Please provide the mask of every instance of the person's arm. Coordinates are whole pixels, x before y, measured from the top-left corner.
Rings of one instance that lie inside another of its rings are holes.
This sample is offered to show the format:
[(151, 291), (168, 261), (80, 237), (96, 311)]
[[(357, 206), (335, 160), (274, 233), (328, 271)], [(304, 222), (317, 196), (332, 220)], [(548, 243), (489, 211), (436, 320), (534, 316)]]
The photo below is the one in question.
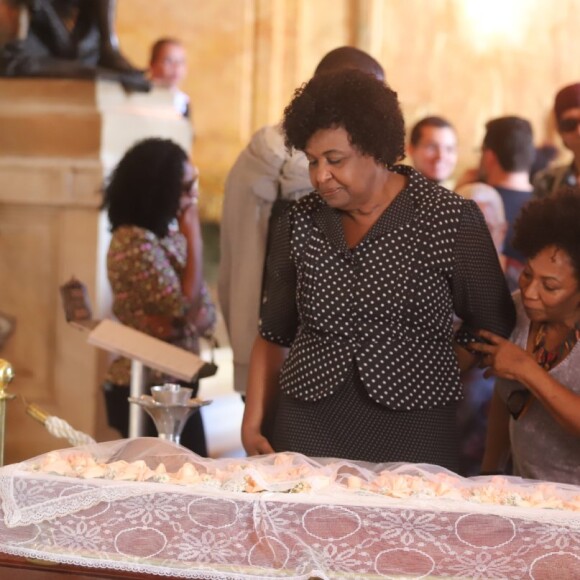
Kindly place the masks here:
[(250, 361), (246, 405), (242, 426), (242, 442), (249, 455), (274, 452), (264, 433), (264, 429), (272, 424), (275, 412), (280, 372), (288, 351), (297, 333), (299, 319), (296, 302), (296, 271), (291, 256), (291, 219), (288, 211), (284, 214), (272, 225), (273, 229), (270, 239), (271, 244), (267, 259), (260, 313), (259, 335), (255, 340)]
[(203, 246), (201, 232), (201, 228), (198, 211), (198, 204), (192, 203), (180, 213), (178, 220), (180, 232), (184, 235), (186, 242), (186, 261), (184, 269), (181, 276), (181, 285), (183, 296), (191, 305), (189, 317), (194, 323), (201, 304), (201, 291), (203, 282), (202, 265), (202, 254)]
[(481, 467), (481, 475), (503, 473), (510, 453), (509, 422), (510, 417), (506, 406), (495, 389), (491, 400), (488, 418), (485, 449)]
[(474, 351), (483, 354), (482, 364), (490, 367), (487, 373), (517, 381), (528, 388), (538, 400), (564, 429), (573, 435), (580, 436), (580, 396), (571, 391), (555, 379), (535, 361), (533, 357), (518, 346), (499, 336), (487, 331), (480, 331), (480, 335), (490, 344), (474, 343), (469, 347)]
[(462, 325), (455, 337), (455, 350), (461, 371), (464, 372), (476, 364), (479, 359), (469, 349), (469, 345), (474, 339), (474, 333), (480, 329), (486, 329), (505, 337), (509, 336), (515, 324), (515, 308), (501, 268), (496, 250), (483, 216), (476, 203), (472, 201), (466, 201), (462, 213), (456, 240), (453, 250), (453, 273), (451, 279), (451, 288), (455, 313), (462, 321)]
[(479, 357), (475, 354), (468, 351), (465, 347), (461, 346), (455, 341), (453, 344), (453, 349), (459, 366), (460, 372), (462, 375), (468, 371), (475, 366), (479, 360)]
[(177, 322), (183, 320), (186, 307), (181, 290), (181, 282), (170, 262), (157, 237), (142, 228), (122, 228), (114, 233), (108, 256), (108, 274), (115, 297), (114, 313), (122, 323), (150, 335), (163, 340), (171, 340), (180, 337), (182, 330)]
[(248, 455), (255, 455), (273, 453), (274, 451), (264, 434), (264, 426), (266, 422), (271, 420), (274, 414), (279, 375), (287, 353), (287, 348), (270, 342), (259, 336), (255, 340), (251, 356), (246, 401), (242, 424), (242, 443)]

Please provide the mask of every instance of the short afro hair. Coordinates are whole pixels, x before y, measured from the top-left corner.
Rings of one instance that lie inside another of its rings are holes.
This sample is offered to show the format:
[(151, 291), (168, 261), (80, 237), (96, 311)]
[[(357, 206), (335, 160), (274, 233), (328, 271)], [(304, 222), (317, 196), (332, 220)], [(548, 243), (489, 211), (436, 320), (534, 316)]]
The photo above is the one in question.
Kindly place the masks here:
[(161, 238), (167, 235), (169, 225), (178, 213), (183, 187), (184, 165), (188, 160), (187, 154), (179, 145), (168, 139), (148, 138), (133, 145), (125, 154), (112, 173), (104, 189), (103, 209), (107, 210), (112, 232), (121, 225), (135, 225), (151, 231)]
[(290, 148), (304, 151), (311, 136), (319, 130), (342, 127), (348, 133), (351, 145), (363, 154), (373, 157), (378, 163), (391, 166), (405, 157), (405, 132), (404, 121), (397, 97), (397, 93), (373, 76), (361, 71), (353, 69), (317, 75), (295, 91), (293, 99), (284, 112), (283, 127), (286, 145)]
[(577, 281), (580, 282), (580, 187), (570, 187), (566, 186), (558, 190), (552, 195), (543, 199), (533, 200), (523, 207), (519, 216), (514, 225), (514, 236), (512, 245), (527, 258), (532, 258), (545, 248), (551, 246), (555, 246), (567, 253), (570, 257)]

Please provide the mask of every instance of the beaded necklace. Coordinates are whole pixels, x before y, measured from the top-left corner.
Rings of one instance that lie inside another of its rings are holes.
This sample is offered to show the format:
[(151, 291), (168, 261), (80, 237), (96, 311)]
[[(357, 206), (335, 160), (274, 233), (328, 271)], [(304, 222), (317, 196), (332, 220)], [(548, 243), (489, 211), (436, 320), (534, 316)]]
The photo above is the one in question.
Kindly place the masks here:
[[(534, 340), (534, 344), (532, 353), (535, 359), (541, 367), (548, 371), (550, 370), (570, 352), (580, 338), (580, 323), (577, 323), (568, 333), (562, 342), (553, 350), (547, 350), (545, 346), (546, 336), (546, 323), (542, 323), (539, 328)], [(528, 389), (514, 390), (509, 396), (507, 400), (507, 407), (510, 413), (515, 420), (519, 419), (528, 410), (534, 399), (532, 394)]]
[(534, 340), (533, 355), (540, 366), (546, 370), (550, 370), (570, 352), (580, 338), (580, 324), (578, 323), (570, 330), (562, 342), (553, 350), (549, 350), (545, 347), (546, 337), (546, 323), (542, 323), (539, 328)]

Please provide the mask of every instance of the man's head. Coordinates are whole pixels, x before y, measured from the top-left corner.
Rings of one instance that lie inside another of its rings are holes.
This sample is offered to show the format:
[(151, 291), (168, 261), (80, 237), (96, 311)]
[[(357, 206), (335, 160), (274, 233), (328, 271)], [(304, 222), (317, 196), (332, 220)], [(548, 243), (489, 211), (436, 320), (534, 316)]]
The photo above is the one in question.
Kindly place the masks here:
[(335, 72), (347, 69), (356, 69), (365, 72), (374, 76), (379, 80), (384, 81), (385, 77), (384, 71), (379, 62), (367, 53), (357, 48), (348, 46), (343, 46), (332, 50), (323, 57), (317, 66), (314, 73), (316, 75)]
[(450, 178), (455, 168), (457, 161), (457, 138), (453, 126), (444, 118), (436, 116), (429, 116), (417, 122), (411, 130), (408, 151), (415, 169), (431, 180), (438, 182), (443, 182)]
[(580, 83), (576, 83), (562, 88), (557, 94), (555, 98), (554, 111), (559, 132), (565, 146), (572, 151), (576, 159), (580, 159)]
[(520, 117), (514, 116), (506, 116), (491, 120), (486, 125), (486, 132), (483, 142), (482, 148), (481, 169), (484, 177), (488, 179), (490, 174), (499, 171), (505, 173), (524, 173), (528, 174), (535, 157), (535, 149), (533, 139), (533, 132), (530, 122)]
[(180, 41), (172, 38), (163, 38), (155, 42), (151, 50), (150, 61), (150, 76), (153, 82), (159, 85), (171, 88), (177, 88), (186, 75), (186, 53), (184, 48)]

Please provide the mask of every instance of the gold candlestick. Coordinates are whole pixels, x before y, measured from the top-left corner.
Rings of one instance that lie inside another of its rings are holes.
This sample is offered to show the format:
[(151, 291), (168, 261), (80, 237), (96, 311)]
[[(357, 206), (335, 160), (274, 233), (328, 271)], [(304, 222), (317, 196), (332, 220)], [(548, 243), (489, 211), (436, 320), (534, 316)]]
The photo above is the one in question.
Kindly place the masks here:
[(6, 416), (6, 402), (16, 397), (15, 396), (6, 392), (7, 387), (14, 377), (14, 373), (11, 364), (5, 360), (0, 359), (0, 467), (4, 465), (5, 426)]

